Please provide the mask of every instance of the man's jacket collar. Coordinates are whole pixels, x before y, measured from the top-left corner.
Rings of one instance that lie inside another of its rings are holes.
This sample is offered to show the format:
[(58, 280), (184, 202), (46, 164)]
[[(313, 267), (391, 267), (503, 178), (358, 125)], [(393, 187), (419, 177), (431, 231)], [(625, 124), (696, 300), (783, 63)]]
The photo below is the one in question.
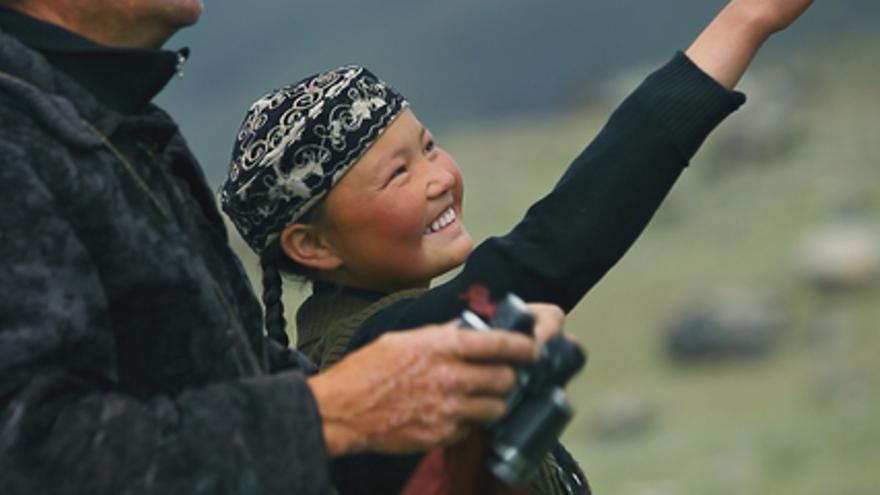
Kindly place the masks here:
[(13, 37), (29, 48), (41, 54), (53, 66), (69, 76), (108, 107), (123, 114), (129, 114), (142, 111), (180, 69), (188, 54), (188, 48), (177, 51), (150, 49), (119, 48), (104, 46), (56, 25), (36, 19), (14, 11), (0, 8), (0, 30)]

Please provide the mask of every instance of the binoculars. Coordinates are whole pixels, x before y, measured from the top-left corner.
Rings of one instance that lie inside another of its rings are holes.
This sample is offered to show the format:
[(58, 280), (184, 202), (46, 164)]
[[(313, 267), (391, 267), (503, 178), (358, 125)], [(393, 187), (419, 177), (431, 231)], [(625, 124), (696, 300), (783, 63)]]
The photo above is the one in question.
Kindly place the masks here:
[[(507, 397), (507, 414), (484, 428), (490, 449), (487, 466), (494, 475), (511, 486), (522, 486), (536, 473), (545, 456), (554, 446), (563, 430), (573, 415), (573, 410), (567, 399), (564, 386), (585, 364), (586, 356), (579, 346), (566, 339), (561, 333), (548, 340), (541, 348), (538, 361), (527, 365), (520, 365), (515, 368), (517, 380), (514, 388)], [(495, 314), (488, 323), (469, 310), (462, 312), (462, 326), (467, 329), (488, 330), (492, 328), (518, 332), (532, 336), (535, 321), (524, 302), (513, 294), (507, 294), (495, 307)]]

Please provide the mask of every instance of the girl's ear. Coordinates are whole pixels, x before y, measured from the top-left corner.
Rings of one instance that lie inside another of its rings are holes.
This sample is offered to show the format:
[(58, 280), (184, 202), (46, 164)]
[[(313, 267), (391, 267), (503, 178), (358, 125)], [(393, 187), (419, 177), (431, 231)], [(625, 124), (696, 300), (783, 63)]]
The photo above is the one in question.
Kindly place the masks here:
[(287, 226), (280, 235), (280, 246), (284, 253), (300, 265), (319, 271), (332, 271), (342, 266), (342, 260), (336, 254), (332, 248), (320, 234), (315, 225), (296, 223)]

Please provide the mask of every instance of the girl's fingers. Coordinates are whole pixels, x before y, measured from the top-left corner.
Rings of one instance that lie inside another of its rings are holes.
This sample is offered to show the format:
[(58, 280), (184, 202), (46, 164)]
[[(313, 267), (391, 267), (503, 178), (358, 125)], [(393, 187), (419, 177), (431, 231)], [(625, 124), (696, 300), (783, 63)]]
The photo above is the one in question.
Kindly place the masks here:
[(534, 330), (535, 338), (539, 344), (543, 344), (550, 338), (560, 332), (564, 324), (565, 315), (560, 307), (552, 304), (538, 303), (531, 303), (527, 305), (530, 312), (532, 313), (536, 320)]

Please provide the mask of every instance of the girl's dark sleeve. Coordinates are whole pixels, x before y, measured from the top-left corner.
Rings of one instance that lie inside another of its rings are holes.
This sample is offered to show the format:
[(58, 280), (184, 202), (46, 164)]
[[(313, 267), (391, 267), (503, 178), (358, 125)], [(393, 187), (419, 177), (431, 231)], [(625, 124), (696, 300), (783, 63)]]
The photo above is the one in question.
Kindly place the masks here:
[(406, 329), (422, 324), (446, 321), (457, 316), (466, 304), (463, 296), (474, 283), (486, 286), (496, 297), (510, 291), (526, 300), (555, 303), (568, 312), (584, 295), (626, 252), (646, 226), (689, 161), (711, 131), (746, 100), (741, 93), (729, 91), (699, 69), (682, 53), (677, 53), (672, 60), (648, 77), (613, 113), (599, 134), (573, 162), (549, 194), (529, 208), (523, 220), (507, 235), (491, 238), (479, 245), (468, 259), (461, 273), (449, 282), (425, 292), (420, 297), (396, 303), (365, 322), (351, 344), (355, 347), (390, 329)]
[(0, 209), (0, 377), (0, 485), (4, 494), (68, 493), (323, 494), (332, 491), (317, 407), (303, 376), (292, 372), (231, 380), (186, 390), (174, 396), (133, 396), (119, 391), (114, 385), (118, 377), (117, 357), (105, 290), (91, 257), (65, 218), (53, 205), (53, 197), (15, 146), (0, 142), (0, 197), (15, 201), (15, 206)]

